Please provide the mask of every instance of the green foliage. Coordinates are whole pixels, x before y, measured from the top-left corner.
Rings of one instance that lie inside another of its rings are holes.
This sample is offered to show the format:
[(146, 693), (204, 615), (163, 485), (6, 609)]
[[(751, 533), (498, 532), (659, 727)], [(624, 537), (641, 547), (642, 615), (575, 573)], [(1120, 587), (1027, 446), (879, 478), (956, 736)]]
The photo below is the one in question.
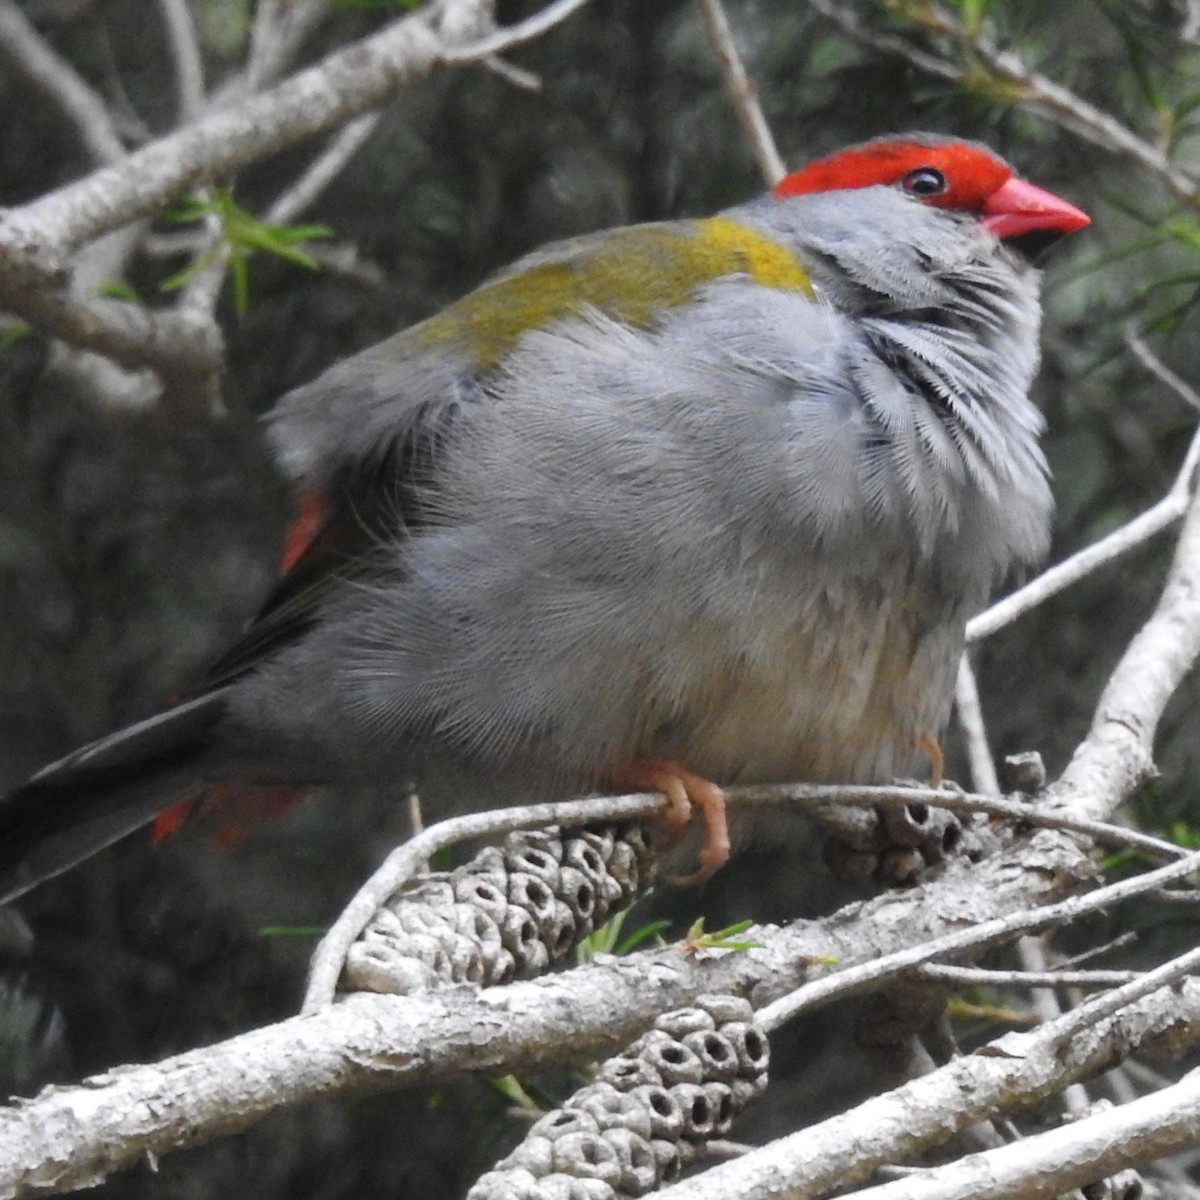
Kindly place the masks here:
[(1168, 839), (1183, 848), (1190, 850), (1200, 849), (1200, 830), (1182, 820), (1177, 820), (1171, 824), (1167, 834)]
[(135, 304), (141, 304), (141, 299), (132, 285), (123, 280), (113, 280), (100, 285), (97, 289), (97, 294)]
[(969, 36), (978, 37), (983, 31), (984, 23), (992, 7), (992, 0), (952, 0), (953, 7), (957, 10), (964, 29)]
[(652, 939), (658, 939), (661, 945), (660, 933), (670, 924), (667, 920), (649, 921), (621, 939), (623, 928), (632, 908), (614, 914), (604, 925), (596, 929), (576, 947), (576, 960), (582, 964), (601, 954), (626, 955)]
[(23, 322), (14, 324), (9, 328), (0, 334), (0, 354), (26, 338), (33, 331), (31, 326)]
[(189, 196), (176, 211), (166, 214), (165, 219), (179, 223), (190, 223), (215, 217), (220, 225), (221, 237), (211, 248), (162, 284), (163, 290), (172, 291), (181, 288), (224, 257), (227, 261), (233, 290), (234, 309), (240, 316), (249, 308), (249, 286), (248, 259), (256, 252), (267, 253), (311, 270), (318, 270), (318, 263), (298, 247), (317, 238), (330, 236), (330, 229), (321, 225), (277, 225), (264, 222), (236, 203), (228, 189), (213, 187), (207, 197)]
[(488, 1078), (488, 1085), (502, 1096), (512, 1107), (534, 1114), (539, 1114), (546, 1111), (547, 1105), (534, 1097), (523, 1082), (516, 1075), (510, 1074), (499, 1077)]
[(704, 931), (705, 919), (701, 916), (693, 922), (684, 938), (684, 945), (692, 951), (720, 949), (725, 950), (750, 950), (762, 944), (748, 939), (738, 939), (737, 935), (741, 934), (754, 925), (754, 921), (749, 919), (736, 922), (720, 930), (709, 932)]

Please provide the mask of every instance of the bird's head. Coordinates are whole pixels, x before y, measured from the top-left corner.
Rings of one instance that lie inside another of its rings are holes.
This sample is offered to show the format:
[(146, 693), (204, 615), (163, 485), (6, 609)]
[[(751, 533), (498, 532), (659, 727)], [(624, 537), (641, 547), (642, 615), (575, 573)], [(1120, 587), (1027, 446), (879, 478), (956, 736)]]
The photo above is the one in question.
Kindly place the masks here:
[(1002, 240), (1016, 240), (1023, 251), (1036, 252), (1061, 235), (1079, 230), (1090, 223), (1089, 216), (1063, 199), (1016, 176), (1010, 166), (980, 143), (916, 134), (880, 138), (812, 162), (782, 179), (773, 191), (776, 198), (876, 186), (895, 187), (925, 205), (976, 216), (981, 226)]

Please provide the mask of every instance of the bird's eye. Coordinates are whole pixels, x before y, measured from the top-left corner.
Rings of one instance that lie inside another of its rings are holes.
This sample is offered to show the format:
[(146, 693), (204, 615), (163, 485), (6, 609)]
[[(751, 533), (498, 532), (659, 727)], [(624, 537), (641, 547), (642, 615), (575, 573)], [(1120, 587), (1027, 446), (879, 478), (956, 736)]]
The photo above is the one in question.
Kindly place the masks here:
[(904, 190), (918, 197), (928, 197), (942, 194), (948, 189), (948, 181), (942, 172), (932, 167), (922, 167), (913, 170), (903, 177), (902, 186)]

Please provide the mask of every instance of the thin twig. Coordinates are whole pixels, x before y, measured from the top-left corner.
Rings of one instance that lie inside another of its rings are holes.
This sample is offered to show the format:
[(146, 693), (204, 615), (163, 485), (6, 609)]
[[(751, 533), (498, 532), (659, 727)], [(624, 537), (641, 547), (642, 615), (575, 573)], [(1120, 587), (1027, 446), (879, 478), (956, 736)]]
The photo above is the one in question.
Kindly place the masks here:
[[(1098, 945), (1090, 947), (1078, 953), (1056, 960), (1056, 969), (1060, 970), (1076, 967), (1083, 963), (1092, 961), (1107, 954), (1130, 947), (1138, 941), (1138, 935), (1135, 931), (1129, 930)], [(1150, 893), (1154, 897), (1162, 892)]]
[(1086, 1028), (1091, 1028), (1152, 993), (1200, 970), (1200, 946), (1176, 957), (1099, 997), (1093, 997), (1060, 1019), (1056, 1036), (1060, 1044), (1070, 1040)]
[(535, 73), (519, 67), (498, 55), (493, 55), (484, 59), (483, 64), (487, 69), (512, 86), (522, 90), (534, 92), (542, 90), (542, 78)]
[[(1197, 179), (1174, 165), (1158, 147), (1136, 135), (1121, 122), (1068, 89), (1030, 68), (1015, 52), (997, 49), (986, 37), (974, 36), (944, 9), (932, 4), (922, 5), (923, 18), (958, 45), (969, 46), (974, 56), (1002, 79), (1019, 87), (1021, 107), (1038, 114), (1104, 150), (1131, 159), (1152, 172), (1183, 199), (1194, 200), (1198, 184)], [(810, 6), (852, 38), (885, 53), (897, 55), (924, 71), (968, 88), (971, 80), (966, 67), (919, 48), (904, 37), (878, 32), (851, 14), (848, 6), (833, 0), (809, 0)]]
[(1039, 827), (1059, 829), (1091, 838), (1102, 844), (1126, 847), (1144, 852), (1155, 858), (1177, 859), (1189, 853), (1178, 845), (1139, 831), (1045, 807), (1028, 801), (963, 792), (948, 788), (928, 789), (919, 787), (838, 785), (781, 784), (738, 786), (727, 790), (727, 798), (734, 804), (765, 804), (796, 803), (806, 807), (836, 804), (869, 807), (884, 805), (917, 805), (934, 806), (958, 812), (984, 813)]
[(358, 117), (343, 127), (297, 179), (275, 201), (267, 211), (265, 220), (271, 223), (282, 224), (290, 221), (313, 204), (324, 190), (342, 171), (375, 130), (380, 118), (380, 112), (371, 112)]
[[(236, 84), (239, 94), (250, 94), (260, 91), (268, 81), (268, 67), (270, 63), (279, 61), (283, 15), (292, 7), (283, 0), (259, 0), (254, 7), (254, 16), (250, 31), (249, 48), (246, 65), (241, 77)], [(313, 8), (310, 0), (306, 7)]]
[(1163, 889), (1151, 895), (1149, 899), (1157, 903), (1164, 903), (1169, 905), (1194, 906), (1200, 904), (1200, 892), (1190, 890), (1182, 891)]
[(933, 963), (918, 967), (918, 973), (928, 978), (951, 983), (973, 986), (1039, 988), (1079, 987), (1084, 988), (1107, 988), (1125, 984), (1139, 977), (1139, 972), (1116, 970), (1075, 971), (1063, 970), (1030, 971), (1026, 970), (1006, 970)]
[(955, 712), (966, 743), (972, 782), (978, 792), (999, 795), (1001, 790), (986, 732), (977, 681), (968, 655), (965, 651), (960, 660), (956, 684)]
[[(1025, 586), (993, 605), (967, 624), (967, 641), (981, 640), (1040, 604), (1053, 595), (1162, 531), (1183, 515), (1197, 486), (1197, 474), (1200, 467), (1200, 432), (1199, 428), (1193, 437), (1180, 469), (1164, 497), (1143, 514), (1122, 526), (1104, 538), (1044, 572)], [(1131, 325), (1126, 330), (1126, 343), (1141, 365), (1195, 410), (1200, 411), (1200, 393), (1167, 367)]]
[(187, 0), (158, 0), (164, 23), (175, 72), (178, 123), (190, 122), (199, 116), (204, 106), (205, 89), (202, 59), (195, 26)]
[(12, 0), (0, 0), (0, 48), (39, 90), (58, 106), (77, 131), (86, 150), (96, 163), (114, 163), (125, 156), (125, 148), (102, 96), (91, 87), (45, 40)]
[(728, 1139), (713, 1139), (704, 1144), (702, 1153), (705, 1158), (724, 1160), (733, 1160), (741, 1157), (756, 1148), (751, 1144), (736, 1142)]
[(774, 186), (787, 172), (759, 103), (756, 88), (749, 78), (737, 50), (731, 27), (720, 0), (697, 0), (710, 41), (723, 74), (737, 118), (749, 142), (760, 172), (768, 186)]
[(484, 62), (528, 41), (535, 40), (591, 1), (589, 0), (554, 0), (543, 9), (522, 22), (501, 29), (468, 46), (450, 49), (443, 56), (443, 61), (449, 65), (461, 65)]
[(1190, 385), (1166, 365), (1137, 332), (1132, 322), (1126, 326), (1125, 339), (1127, 345), (1138, 361), (1146, 370), (1171, 390), (1194, 410), (1200, 413), (1200, 394)]
[(841, 998), (878, 985), (881, 981), (936, 959), (950, 957), (1038, 929), (1063, 924), (1186, 876), (1200, 869), (1200, 852), (1157, 869), (1042, 908), (1013, 913), (850, 968), (838, 971), (800, 987), (789, 995), (761, 1009), (758, 1016), (765, 1029), (775, 1029), (801, 1015)]
[(1193, 437), (1181, 468), (1167, 493), (1148, 510), (1103, 538), (1050, 568), (1021, 588), (1005, 597), (968, 622), (966, 633), (968, 642), (979, 641), (1014, 621), (1059, 592), (1171, 526), (1186, 512), (1196, 486), (1197, 467), (1200, 463), (1200, 429)]

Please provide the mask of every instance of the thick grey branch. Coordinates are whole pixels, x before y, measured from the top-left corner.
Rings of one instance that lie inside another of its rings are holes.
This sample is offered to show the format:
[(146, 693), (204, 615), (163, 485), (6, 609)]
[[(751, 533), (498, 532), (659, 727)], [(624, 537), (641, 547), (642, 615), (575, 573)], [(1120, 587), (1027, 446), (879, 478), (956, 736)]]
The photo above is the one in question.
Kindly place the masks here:
[(30, 246), (41, 245), (61, 254), (114, 226), (151, 213), (190, 186), (220, 178), (284, 146), (331, 128), (383, 102), (404, 84), (439, 67), (474, 62), (532, 38), (580, 6), (586, 0), (559, 0), (527, 21), (480, 39), (491, 23), (489, 0), (436, 0), (423, 9), (350, 46), (344, 47), (271, 89), (250, 97), (235, 107), (219, 110), (145, 147), (112, 168), (106, 168), (8, 214), (0, 226), (0, 273), (30, 273)]
[(1200, 655), (1200, 499), (1192, 498), (1169, 573), (1156, 610), (1127, 648), (1101, 695), (1090, 732), (1059, 780), (1047, 791), (1046, 804), (1079, 815), (1103, 819), (1153, 775), (1153, 739), (1166, 704)]
[[(347, 951), (378, 909), (436, 853), (469, 839), (498, 836), (516, 830), (555, 824), (567, 826), (622, 820), (649, 819), (661, 812), (665, 801), (658, 793), (584, 799), (489, 810), (439, 822), (396, 848), (355, 894), (323, 938), (313, 958), (303, 1008), (311, 1012), (332, 1001)], [(812, 810), (833, 805), (866, 808), (881, 806), (932, 805), (963, 813), (986, 813), (1019, 822), (1080, 833), (1099, 842), (1139, 849), (1156, 858), (1179, 859), (1187, 853), (1173, 844), (1137, 831), (1075, 816), (1062, 810), (1048, 812), (1024, 800), (924, 788), (841, 785), (781, 784), (727, 788), (726, 801), (733, 806), (793, 803)]]
[(692, 1002), (700, 993), (724, 990), (748, 996), (760, 1006), (798, 987), (819, 962), (834, 961), (847, 968), (955, 932), (963, 925), (1060, 899), (1091, 875), (1085, 858), (1071, 838), (1042, 832), (1016, 854), (953, 870), (928, 888), (882, 896), (822, 920), (751, 931), (758, 948), (746, 952), (710, 951), (689, 954), (677, 948), (608, 961), (531, 983), (475, 991), (460, 989), (406, 998), (357, 995), (316, 1012), (153, 1065), (126, 1068), (73, 1087), (49, 1089), (33, 1101), (0, 1113), (0, 1198), (86, 1186), (122, 1164), (243, 1129), (272, 1112), (321, 1095), (425, 1082), (470, 1070), (528, 1070), (551, 1062), (578, 1061), (616, 1049), (649, 1026), (660, 1012)]
[[(1191, 979), (1177, 991), (1166, 987), (1077, 1032), (1063, 1036), (1079, 1009), (1030, 1033), (1010, 1034), (931, 1073), (843, 1113), (660, 1193), (664, 1200), (815, 1200), (831, 1191), (867, 1179), (878, 1167), (908, 1159), (944, 1141), (985, 1117), (1019, 1112), (1061, 1091), (1065, 1083), (1094, 1076), (1151, 1039), (1168, 1036), (1176, 1047), (1194, 1043), (1200, 1036), (1200, 982)], [(920, 1180), (911, 1178), (861, 1195), (909, 1200)], [(1128, 1145), (1116, 1165), (1161, 1152), (1150, 1143)], [(1080, 1183), (1105, 1175), (1102, 1154), (1086, 1160)], [(956, 1192), (937, 1192), (936, 1196), (1010, 1196), (1013, 1191), (985, 1192), (969, 1185)], [(1168, 1098), (1166, 1110), (1179, 1114), (1178, 1094)]]
[(1200, 1138), (1200, 1070), (1195, 1070), (1176, 1083), (1153, 1094), (1013, 1144), (966, 1157), (954, 1163), (927, 1171), (919, 1176), (854, 1193), (856, 1200), (1005, 1200), (1047, 1200), (1088, 1184), (1095, 1184), (1122, 1169), (1189, 1148)]
[[(0, 221), (0, 303), (69, 344), (102, 353), (125, 365), (148, 366), (209, 405), (217, 403), (221, 350), (215, 326), (199, 320), (202, 313), (152, 314), (132, 306), (74, 298), (66, 286), (68, 256), (73, 249), (112, 228), (149, 214), (187, 187), (220, 177), (287, 144), (333, 126), (382, 102), (406, 82), (441, 66), (478, 61), (540, 34), (586, 0), (559, 0), (526, 21), (478, 40), (491, 26), (491, 0), (437, 0), (374, 35), (327, 56), (322, 62), (235, 106), (221, 108), (77, 182), (8, 213)], [(7, 33), (11, 42), (21, 32), (23, 20), (7, 0), (0, 0), (0, 42)], [(25, 63), (33, 51), (23, 49)]]

